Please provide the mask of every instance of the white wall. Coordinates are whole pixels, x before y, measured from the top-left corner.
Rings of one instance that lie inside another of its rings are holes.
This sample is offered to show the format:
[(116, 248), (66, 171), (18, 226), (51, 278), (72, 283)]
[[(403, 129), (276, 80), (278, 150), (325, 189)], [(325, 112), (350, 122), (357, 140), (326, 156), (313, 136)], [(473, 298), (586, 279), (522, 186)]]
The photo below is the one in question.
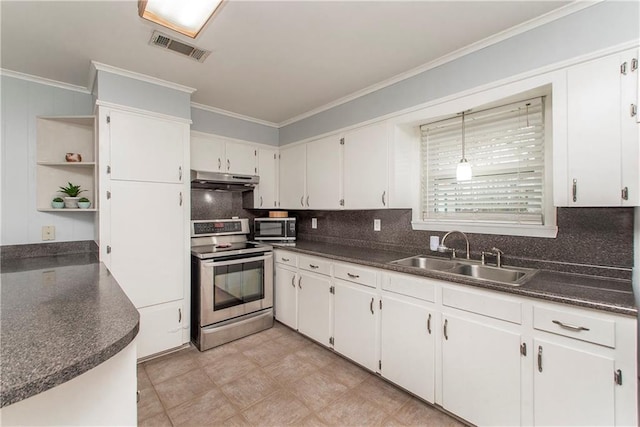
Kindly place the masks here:
[(1, 90), (1, 193), (0, 197), (1, 215), (0, 244), (5, 245), (33, 243), (41, 243), (41, 227), (45, 225), (55, 225), (56, 241), (94, 240), (94, 222), (95, 214), (63, 212), (57, 213), (37, 212), (36, 207), (36, 116), (89, 115), (93, 114), (91, 93), (65, 89), (3, 75), (0, 78)]

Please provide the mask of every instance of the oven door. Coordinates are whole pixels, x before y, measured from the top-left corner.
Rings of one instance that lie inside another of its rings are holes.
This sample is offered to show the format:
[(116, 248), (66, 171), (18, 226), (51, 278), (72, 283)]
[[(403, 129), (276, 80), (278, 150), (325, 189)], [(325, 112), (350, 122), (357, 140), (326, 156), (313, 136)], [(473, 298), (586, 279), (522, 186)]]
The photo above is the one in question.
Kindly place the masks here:
[(200, 265), (200, 326), (202, 327), (264, 309), (273, 307), (273, 256), (271, 251), (258, 256), (242, 255), (217, 258), (213, 260), (201, 260)]

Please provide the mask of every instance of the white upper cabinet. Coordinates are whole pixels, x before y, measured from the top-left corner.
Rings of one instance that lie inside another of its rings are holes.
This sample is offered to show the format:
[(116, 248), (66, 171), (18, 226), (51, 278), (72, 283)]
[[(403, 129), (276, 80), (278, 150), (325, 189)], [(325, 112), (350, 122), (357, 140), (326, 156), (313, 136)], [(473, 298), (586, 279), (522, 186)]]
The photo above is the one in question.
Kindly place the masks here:
[(188, 141), (188, 134), (184, 130), (184, 126), (177, 125), (172, 121), (146, 115), (116, 111), (111, 111), (109, 115), (110, 144), (110, 179), (119, 180), (176, 183), (182, 183), (185, 175), (184, 160), (185, 145)]
[(258, 166), (257, 173), (260, 177), (259, 183), (254, 190), (254, 207), (258, 209), (272, 209), (277, 208), (277, 204), (278, 196), (277, 192), (278, 188), (278, 149), (266, 149), (260, 148), (258, 151)]
[(387, 123), (383, 122), (353, 130), (344, 135), (344, 167), (343, 171), (344, 187), (344, 209), (381, 209), (389, 207), (388, 170), (388, 148), (389, 136)]
[(305, 209), (305, 185), (306, 145), (301, 144), (290, 147), (282, 148), (280, 152), (279, 187), (279, 207), (285, 209)]
[(557, 206), (635, 206), (640, 202), (638, 172), (639, 153), (638, 148), (639, 126), (631, 112), (631, 104), (637, 104), (637, 71), (631, 71), (632, 58), (637, 58), (637, 49), (590, 61), (568, 69), (567, 74), (567, 172), (566, 191), (560, 191), (555, 200)]
[(214, 172), (233, 173), (247, 175), (257, 175), (257, 149), (252, 145), (228, 140), (212, 135), (192, 132), (191, 139), (191, 169), (201, 171)]
[(340, 138), (336, 136), (332, 136), (310, 142), (306, 144), (306, 188), (305, 207), (312, 209), (340, 209), (342, 168), (342, 152), (340, 142)]

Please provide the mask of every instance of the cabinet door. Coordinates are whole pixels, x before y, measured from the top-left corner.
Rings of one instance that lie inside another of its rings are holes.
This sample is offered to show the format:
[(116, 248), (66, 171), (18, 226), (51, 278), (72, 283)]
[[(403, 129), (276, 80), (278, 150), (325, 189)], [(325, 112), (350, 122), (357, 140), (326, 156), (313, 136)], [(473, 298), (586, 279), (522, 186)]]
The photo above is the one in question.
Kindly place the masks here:
[(361, 128), (345, 134), (344, 155), (344, 204), (346, 209), (376, 209), (385, 208), (389, 206), (388, 181), (388, 134), (386, 122)]
[(191, 133), (190, 154), (191, 164), (190, 168), (194, 170), (212, 172), (219, 172), (226, 171), (225, 152), (225, 142), (218, 138)]
[(534, 356), (536, 360), (534, 375), (534, 424), (542, 426), (552, 425), (573, 426), (595, 425), (610, 426), (615, 425), (615, 404), (614, 400), (615, 386), (613, 378), (614, 368), (614, 360), (577, 349), (559, 345), (541, 340), (534, 340)]
[(260, 177), (259, 185), (254, 190), (254, 207), (262, 209), (270, 209), (277, 208), (277, 185), (278, 181), (277, 154), (277, 150), (265, 149), (258, 149), (258, 174)]
[(186, 146), (188, 142), (188, 124), (137, 114), (114, 111), (110, 111), (110, 136), (111, 180), (121, 180), (176, 183), (183, 182), (183, 177), (190, 171), (183, 170), (187, 151)]
[(445, 314), (443, 319), (442, 362), (442, 392), (443, 408), (476, 425), (521, 425), (520, 405), (521, 375), (520, 335), (491, 326)]
[(226, 142), (225, 148), (226, 160), (225, 171), (233, 173), (248, 175), (257, 175), (257, 150), (252, 146), (244, 144), (231, 142)]
[(298, 295), (298, 328), (299, 332), (324, 345), (328, 346), (331, 335), (331, 319), (330, 314), (331, 292), (330, 294), (331, 281), (329, 277), (300, 272)]
[(179, 347), (182, 343), (182, 323), (184, 319), (182, 311), (183, 300), (179, 300), (163, 304), (143, 308), (139, 309), (140, 315), (140, 327), (139, 332), (136, 338), (138, 359), (173, 348)]
[(567, 95), (568, 109), (568, 164), (569, 206), (619, 206), (621, 202), (621, 134), (620, 61), (618, 55), (614, 55), (589, 62), (569, 69), (567, 76), (568, 91)]
[(280, 150), (279, 185), (279, 207), (286, 209), (304, 209), (305, 183), (306, 145), (298, 145), (290, 148), (284, 148)]
[[(110, 215), (111, 245), (110, 264), (111, 272), (129, 298), (137, 308), (158, 304), (183, 298), (186, 250), (184, 235), (184, 221), (188, 212), (182, 200), (183, 185), (179, 184), (164, 184), (140, 182), (119, 181), (111, 180)], [(153, 219), (151, 223), (145, 212), (152, 214)]]
[(429, 310), (423, 306), (390, 297), (383, 297), (381, 312), (381, 372), (382, 376), (405, 389), (430, 402), (434, 403), (435, 393), (435, 335), (436, 321), (433, 310)]
[(306, 192), (305, 207), (313, 209), (340, 209), (342, 165), (342, 157), (340, 141), (337, 136), (330, 137), (310, 142), (306, 146)]
[(350, 284), (337, 279), (334, 283), (335, 288), (334, 305), (334, 350), (373, 371), (377, 369), (376, 346), (376, 320), (377, 306), (376, 293), (362, 286)]
[(275, 270), (275, 318), (282, 323), (294, 329), (297, 329), (297, 276), (296, 272), (280, 266), (276, 263)]

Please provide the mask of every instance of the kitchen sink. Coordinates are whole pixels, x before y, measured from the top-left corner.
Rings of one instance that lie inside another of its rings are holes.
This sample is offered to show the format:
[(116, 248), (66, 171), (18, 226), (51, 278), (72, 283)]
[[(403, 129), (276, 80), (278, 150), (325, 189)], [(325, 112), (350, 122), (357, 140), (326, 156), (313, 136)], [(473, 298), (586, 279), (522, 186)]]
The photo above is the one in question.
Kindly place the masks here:
[(417, 255), (419, 256), (415, 256), (393, 261), (391, 263), (410, 267), (414, 267), (422, 269), (431, 270), (444, 271), (452, 269), (458, 265), (456, 262), (430, 257), (422, 255)]
[(392, 265), (393, 264), (425, 270), (429, 270), (436, 271), (457, 276), (463, 276), (475, 279), (497, 282), (514, 286), (520, 286), (534, 274), (537, 270), (533, 269), (509, 267), (497, 267), (479, 264), (475, 261), (459, 259), (453, 260), (447, 260), (421, 255), (391, 261)]

